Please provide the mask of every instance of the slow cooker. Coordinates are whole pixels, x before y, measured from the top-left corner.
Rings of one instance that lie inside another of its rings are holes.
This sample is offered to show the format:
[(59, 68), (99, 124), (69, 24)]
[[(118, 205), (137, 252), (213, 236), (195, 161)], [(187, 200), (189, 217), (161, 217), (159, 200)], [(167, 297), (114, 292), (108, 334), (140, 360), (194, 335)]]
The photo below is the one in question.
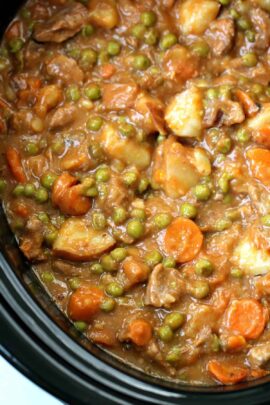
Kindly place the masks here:
[[(0, 209), (0, 348), (0, 354), (6, 358), (15, 367), (29, 378), (62, 400), (70, 404), (140, 404), (144, 403), (165, 405), (170, 404), (201, 404), (228, 403), (242, 405), (269, 403), (270, 385), (270, 376), (254, 381), (226, 387), (204, 387), (184, 386), (152, 377), (132, 368), (108, 354), (81, 336), (74, 330), (69, 322), (56, 308), (40, 285), (29, 265), (23, 257), (9, 228), (3, 210)], [(12, 0), (7, 3), (2, 2), (0, 12), (0, 35), (23, 2), (19, 0)]]

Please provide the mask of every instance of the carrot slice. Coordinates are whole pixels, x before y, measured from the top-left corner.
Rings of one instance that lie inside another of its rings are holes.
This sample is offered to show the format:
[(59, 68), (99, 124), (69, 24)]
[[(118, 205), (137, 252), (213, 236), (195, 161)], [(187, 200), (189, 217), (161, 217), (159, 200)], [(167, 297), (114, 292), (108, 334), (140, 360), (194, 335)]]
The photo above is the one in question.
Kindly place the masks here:
[(259, 337), (264, 330), (267, 318), (265, 311), (263, 307), (257, 300), (253, 299), (241, 299), (239, 300), (234, 300), (229, 307), (226, 316), (226, 325), (229, 330), (233, 332), (236, 332), (248, 339), (255, 339)]
[(7, 161), (13, 176), (20, 183), (25, 183), (26, 181), (26, 176), (24, 170), (22, 166), (21, 159), (19, 152), (13, 147), (9, 146), (7, 149), (6, 154)]
[(144, 346), (148, 344), (152, 337), (152, 328), (151, 324), (147, 321), (143, 319), (136, 319), (129, 324), (128, 336), (130, 340), (138, 346)]
[(114, 75), (115, 71), (116, 73), (116, 69), (115, 65), (111, 64), (107, 63), (109, 64), (102, 65), (100, 68), (100, 74), (102, 78), (107, 79)]
[(21, 202), (17, 202), (14, 206), (13, 208), (13, 212), (17, 215), (23, 218), (25, 218), (29, 217), (30, 213), (29, 207), (25, 205), (25, 204)]
[(233, 366), (232, 364), (220, 362), (216, 360), (210, 360), (208, 363), (207, 368), (210, 373), (220, 382), (227, 385), (232, 384), (234, 384), (243, 380), (248, 376), (248, 371), (246, 368), (242, 367)]
[(241, 350), (246, 346), (246, 342), (245, 338), (241, 335), (231, 335), (233, 336), (229, 336), (227, 340), (226, 349), (231, 352), (233, 352)]
[(244, 110), (247, 116), (250, 117), (254, 116), (259, 110), (259, 108), (257, 105), (247, 93), (239, 89), (238, 88), (235, 92), (235, 94), (238, 99), (243, 107)]
[(270, 151), (266, 149), (259, 148), (256, 148), (248, 150), (247, 155), (248, 158), (250, 163), (250, 168), (252, 173), (255, 178), (261, 181), (264, 185), (269, 186), (270, 186)]
[(201, 248), (203, 241), (203, 236), (199, 228), (192, 220), (180, 217), (174, 220), (168, 227), (165, 234), (164, 239), (164, 247), (167, 253), (175, 258), (180, 263), (186, 262), (192, 260), (199, 252)]
[(71, 295), (68, 306), (68, 313), (71, 319), (75, 321), (84, 321), (89, 322), (95, 314), (99, 312), (101, 303), (104, 297), (104, 293), (96, 287), (90, 286), (86, 287), (82, 287), (78, 289)]

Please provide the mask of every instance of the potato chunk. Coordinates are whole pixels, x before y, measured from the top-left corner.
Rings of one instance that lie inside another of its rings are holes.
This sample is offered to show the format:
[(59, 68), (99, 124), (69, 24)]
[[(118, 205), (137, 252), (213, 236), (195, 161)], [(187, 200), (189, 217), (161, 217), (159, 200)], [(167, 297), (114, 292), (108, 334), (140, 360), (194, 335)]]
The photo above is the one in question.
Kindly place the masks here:
[(251, 275), (253, 276), (267, 274), (270, 270), (270, 254), (266, 249), (257, 248), (253, 242), (249, 237), (245, 237), (238, 245), (235, 249), (232, 258), (232, 263), (244, 271), (246, 275)]
[(183, 34), (187, 35), (191, 34), (198, 35), (202, 34), (208, 27), (211, 22), (215, 19), (219, 11), (220, 6), (218, 2), (213, 0), (188, 0), (179, 3), (178, 12), (178, 21), (180, 25), (180, 28)]
[(252, 129), (252, 137), (254, 141), (262, 144), (268, 147), (270, 147), (270, 103), (266, 103), (263, 107), (258, 114), (254, 117), (248, 120), (247, 125), (247, 126), (251, 131)]
[(107, 232), (95, 230), (88, 225), (84, 220), (76, 218), (71, 218), (66, 221), (59, 230), (58, 236), (53, 246), (53, 252), (55, 256), (75, 261), (86, 261), (99, 256), (99, 255), (113, 247), (116, 241)]
[(152, 180), (156, 186), (162, 188), (169, 197), (173, 198), (177, 198), (187, 193), (191, 187), (195, 186), (199, 182), (200, 177), (208, 175), (211, 173), (211, 165), (205, 150), (198, 148), (191, 148), (185, 147), (178, 142), (174, 137), (171, 137), (159, 146), (154, 157), (154, 166), (152, 176)]
[(113, 0), (91, 0), (89, 3), (90, 17), (90, 21), (95, 25), (102, 28), (107, 29), (111, 29), (117, 26), (119, 22), (119, 17), (115, 1)]
[(121, 160), (128, 165), (134, 165), (139, 169), (143, 169), (150, 165), (151, 158), (150, 149), (148, 145), (136, 142), (135, 140), (122, 138), (119, 134), (116, 127), (110, 124), (108, 124), (103, 126), (101, 137), (101, 142), (102, 146), (107, 154), (112, 158)]
[(167, 124), (174, 134), (183, 137), (198, 137), (201, 135), (202, 127), (203, 109), (202, 96), (201, 91), (197, 88), (193, 87), (182, 92), (174, 96), (167, 107), (165, 113), (165, 120)]

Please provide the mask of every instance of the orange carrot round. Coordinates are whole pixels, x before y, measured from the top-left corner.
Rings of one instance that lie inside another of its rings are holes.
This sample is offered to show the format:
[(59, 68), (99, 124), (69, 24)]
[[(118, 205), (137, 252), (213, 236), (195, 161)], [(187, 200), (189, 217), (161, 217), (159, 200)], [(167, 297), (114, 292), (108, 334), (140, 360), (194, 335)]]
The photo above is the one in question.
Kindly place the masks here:
[(269, 186), (270, 186), (270, 151), (266, 149), (259, 148), (256, 148), (248, 150), (247, 154), (248, 160), (249, 158), (250, 168), (252, 173), (255, 178), (261, 181), (264, 185)]
[(226, 349), (231, 352), (234, 352), (242, 350), (246, 345), (246, 341), (244, 337), (241, 335), (232, 335), (227, 338), (227, 340)]
[(16, 180), (20, 183), (25, 183), (26, 181), (26, 176), (24, 170), (22, 166), (20, 154), (19, 154), (18, 150), (11, 146), (8, 146), (6, 153), (6, 157), (12, 174)]
[(208, 363), (207, 368), (208, 370), (215, 378), (216, 379), (223, 384), (229, 385), (230, 384), (234, 384), (243, 380), (248, 376), (248, 371), (246, 368), (242, 367), (238, 367), (231, 364), (227, 363), (220, 362), (216, 360), (210, 360)]
[(172, 256), (180, 263), (188, 262), (193, 259), (199, 252), (201, 248), (203, 241), (203, 236), (199, 228), (192, 220), (180, 217), (174, 220), (168, 227), (165, 234), (164, 239), (164, 247), (168, 255)]
[(75, 321), (84, 321), (89, 322), (95, 314), (99, 312), (101, 303), (104, 297), (104, 293), (96, 287), (90, 286), (86, 287), (82, 287), (76, 290), (71, 296), (68, 305), (68, 313), (70, 318)]
[(229, 307), (226, 316), (226, 325), (228, 330), (238, 333), (248, 339), (255, 339), (259, 337), (262, 333), (265, 327), (266, 321), (266, 315), (263, 307), (257, 300), (253, 299), (241, 299), (239, 300), (234, 300)]
[(148, 344), (152, 337), (152, 328), (151, 324), (147, 321), (143, 319), (136, 319), (129, 324), (128, 336), (130, 340), (138, 346), (144, 346)]

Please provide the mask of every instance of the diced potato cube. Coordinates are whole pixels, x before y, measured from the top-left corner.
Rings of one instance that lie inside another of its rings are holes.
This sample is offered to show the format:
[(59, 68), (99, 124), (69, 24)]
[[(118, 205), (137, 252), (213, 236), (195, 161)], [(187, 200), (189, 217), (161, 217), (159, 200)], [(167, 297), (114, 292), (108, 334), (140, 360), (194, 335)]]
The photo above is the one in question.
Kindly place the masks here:
[(238, 245), (235, 249), (231, 260), (234, 265), (238, 267), (245, 272), (246, 275), (250, 275), (254, 276), (266, 274), (270, 271), (270, 253), (263, 249), (258, 249), (254, 244), (250, 238), (245, 237)]
[(253, 131), (252, 136), (255, 142), (257, 142), (263, 144), (268, 147), (270, 147), (270, 103), (266, 103), (257, 115), (247, 121), (247, 127), (251, 130)]
[(143, 143), (139, 143), (132, 139), (125, 139), (120, 136), (117, 130), (116, 126), (109, 124), (103, 126), (101, 137), (101, 144), (105, 151), (110, 157), (114, 159), (118, 159), (122, 161), (128, 165), (133, 165), (140, 169), (144, 169), (149, 166), (151, 159), (151, 155), (149, 146)]
[(200, 137), (202, 129), (203, 108), (202, 95), (200, 89), (193, 87), (182, 92), (174, 96), (167, 107), (165, 113), (165, 120), (167, 124), (174, 134), (183, 137)]
[(66, 220), (60, 229), (56, 240), (53, 246), (53, 252), (55, 256), (75, 261), (86, 261), (99, 256), (100, 255), (113, 247), (115, 243), (115, 241), (111, 235), (106, 232), (95, 230), (88, 225), (84, 220), (76, 218), (73, 218)]
[(187, 35), (191, 34), (195, 35), (199, 35), (203, 33), (207, 29), (209, 25), (216, 17), (219, 11), (220, 5), (217, 1), (211, 0), (188, 0), (179, 3), (178, 14), (178, 21), (180, 25), (180, 28), (183, 34)]
[(173, 198), (177, 198), (187, 193), (191, 188), (197, 184), (202, 176), (211, 174), (211, 166), (206, 153), (202, 149), (185, 147), (176, 141), (174, 137), (171, 137), (162, 143), (157, 149), (154, 160), (154, 166), (152, 175), (152, 179), (155, 186), (162, 188), (169, 197)]
[(117, 26), (119, 22), (119, 17), (115, 1), (113, 0), (91, 0), (89, 3), (90, 17), (90, 21), (95, 25), (102, 28), (107, 29), (111, 29)]

